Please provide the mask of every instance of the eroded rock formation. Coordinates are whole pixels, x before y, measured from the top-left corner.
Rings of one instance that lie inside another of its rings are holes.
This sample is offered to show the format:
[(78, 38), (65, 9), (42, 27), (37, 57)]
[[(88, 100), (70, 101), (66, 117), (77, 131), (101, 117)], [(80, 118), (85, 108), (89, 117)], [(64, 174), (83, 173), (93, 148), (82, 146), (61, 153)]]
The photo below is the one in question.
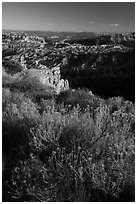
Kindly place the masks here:
[(69, 89), (69, 85), (68, 80), (61, 79), (60, 71), (60, 67), (57, 66), (50, 69), (46, 67), (46, 69), (44, 66), (44, 69), (27, 69), (22, 71), (17, 78), (16, 83), (18, 87), (22, 88), (27, 89), (30, 91), (37, 92), (37, 94), (43, 94), (49, 92), (56, 94), (58, 94), (63, 91), (65, 91)]

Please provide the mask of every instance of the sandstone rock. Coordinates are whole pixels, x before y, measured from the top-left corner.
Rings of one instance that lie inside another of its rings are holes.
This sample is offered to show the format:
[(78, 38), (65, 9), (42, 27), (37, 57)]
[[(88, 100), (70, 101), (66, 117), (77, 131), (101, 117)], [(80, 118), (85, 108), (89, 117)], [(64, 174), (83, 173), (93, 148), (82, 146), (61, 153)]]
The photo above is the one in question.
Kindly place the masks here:
[(59, 94), (61, 92), (65, 91), (69, 89), (69, 85), (68, 80), (61, 79), (55, 88), (57, 94)]

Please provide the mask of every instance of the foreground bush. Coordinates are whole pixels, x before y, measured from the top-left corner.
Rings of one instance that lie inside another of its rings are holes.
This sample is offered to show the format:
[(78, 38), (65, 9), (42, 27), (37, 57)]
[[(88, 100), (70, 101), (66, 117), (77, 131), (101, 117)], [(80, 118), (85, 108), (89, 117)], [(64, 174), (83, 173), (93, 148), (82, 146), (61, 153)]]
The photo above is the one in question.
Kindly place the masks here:
[[(7, 201), (36, 201), (64, 202), (107, 201), (134, 201), (134, 185), (135, 180), (134, 175), (135, 163), (134, 159), (135, 155), (134, 144), (135, 144), (134, 125), (134, 107), (132, 103), (124, 101), (122, 98), (113, 98), (106, 101), (99, 99), (95, 96), (88, 96), (88, 93), (78, 91), (78, 98), (71, 93), (71, 98), (75, 97), (74, 102), (66, 98), (72, 105), (70, 109), (65, 104), (60, 106), (54, 102), (47, 101), (43, 102), (41, 114), (39, 112), (37, 106), (31, 99), (27, 98), (21, 93), (12, 93), (7, 89), (3, 89), (3, 126), (5, 126), (3, 134), (4, 142), (4, 149), (13, 138), (18, 138), (14, 151), (18, 156), (16, 161), (9, 170), (10, 176), (4, 178), (3, 185), (11, 198), (6, 200), (7, 194), (3, 194), (3, 200)], [(24, 155), (20, 157), (18, 146), (23, 148)], [(13, 148), (13, 144), (10, 145), (9, 152)], [(19, 131), (14, 132), (15, 125)], [(85, 103), (87, 94), (87, 105)], [(25, 145), (29, 151), (26, 152)], [(23, 137), (24, 141), (20, 143)], [(85, 98), (81, 98), (84, 94)], [(8, 187), (5, 183), (8, 182)], [(12, 129), (12, 131), (7, 131)]]

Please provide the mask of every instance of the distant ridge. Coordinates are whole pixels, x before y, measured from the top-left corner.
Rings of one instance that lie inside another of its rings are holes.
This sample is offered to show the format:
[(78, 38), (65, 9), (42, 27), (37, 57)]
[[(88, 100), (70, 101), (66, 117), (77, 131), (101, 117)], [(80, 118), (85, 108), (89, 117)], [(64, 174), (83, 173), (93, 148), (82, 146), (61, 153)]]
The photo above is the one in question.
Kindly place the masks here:
[(23, 33), (21, 32), (25, 33), (23, 32), (30, 33), (53, 33), (51, 34), (55, 33), (59, 33), (57, 34), (62, 33), (66, 33), (64, 34), (69, 33), (67, 34), (72, 33), (76, 34), (74, 33), (79, 34), (97, 34), (97, 33), (102, 34), (109, 33), (107, 34), (112, 34), (116, 33), (114, 34), (119, 33), (117, 34), (124, 33), (122, 34), (127, 33), (135, 33), (135, 31), (125, 32), (96, 32), (82, 31), (45, 31), (41, 30), (43, 31), (39, 30), (20, 30), (6, 29), (2, 29), (2, 33), (9, 32), (17, 32), (21, 33), (19, 32)]

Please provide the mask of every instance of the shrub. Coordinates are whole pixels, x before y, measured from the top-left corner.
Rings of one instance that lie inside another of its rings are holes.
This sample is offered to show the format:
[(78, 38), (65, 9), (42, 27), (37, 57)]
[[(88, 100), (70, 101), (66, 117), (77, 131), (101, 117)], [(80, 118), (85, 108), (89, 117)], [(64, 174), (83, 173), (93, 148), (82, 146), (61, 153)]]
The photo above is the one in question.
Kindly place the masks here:
[(4, 60), (3, 62), (3, 66), (4, 66), (7, 73), (13, 75), (17, 73), (22, 71), (22, 66), (17, 62), (9, 60)]
[(2, 83), (3, 87), (6, 86), (10, 86), (14, 81), (14, 77), (12, 75), (8, 74), (4, 71), (2, 71)]
[(92, 94), (90, 94), (90, 91), (84, 89), (80, 89), (76, 90), (70, 90), (64, 93), (60, 93), (56, 100), (58, 104), (59, 103), (63, 102), (66, 105), (68, 105), (72, 108), (77, 106), (78, 104), (80, 107), (81, 111), (85, 110), (88, 106), (92, 108), (90, 109), (96, 109), (99, 105), (104, 103), (104, 100)]
[[(18, 155), (18, 158), (12, 167), (8, 181), (10, 186), (11, 198), (14, 197), (15, 201), (48, 201), (52, 202), (59, 201), (70, 202), (101, 201), (134, 201), (134, 190), (135, 180), (134, 175), (135, 163), (134, 159), (135, 155), (134, 142), (135, 144), (134, 125), (134, 106), (130, 102), (126, 102), (120, 98), (110, 99), (106, 102), (93, 96), (93, 100), (89, 99), (88, 106), (83, 106), (83, 100), (81, 106), (76, 104), (69, 110), (63, 105), (58, 106), (54, 102), (45, 101), (49, 106), (45, 105), (40, 115), (36, 106), (31, 99), (27, 98), (21, 93), (14, 93), (7, 89), (3, 89), (3, 128), (4, 147), (9, 154), (14, 155)], [(130, 188), (131, 195), (128, 200), (125, 195)], [(21, 147), (25, 154), (20, 156), (20, 150), (16, 147)], [(113, 103), (116, 104), (116, 110), (113, 109)], [(28, 155), (24, 150), (29, 150)], [(7, 146), (10, 140), (11, 146)], [(14, 151), (10, 152), (14, 145)], [(65, 111), (61, 111), (64, 107)], [(76, 102), (78, 100), (76, 95)], [(97, 99), (98, 104), (95, 103)]]
[(2, 99), (3, 105), (3, 120), (7, 120), (6, 119), (10, 121), (11, 119), (11, 121), (15, 120), (15, 117), (18, 120), (26, 118), (27, 119), (31, 121), (32, 119), (36, 119), (40, 116), (39, 115), (38, 111), (31, 99), (28, 98), (24, 96), (25, 95), (19, 92), (12, 92), (8, 89), (3, 89), (3, 95)]
[(7, 161), (6, 162), (8, 171), (11, 171), (13, 165), (20, 159), (25, 159), (29, 156), (30, 152), (29, 141), (30, 143), (31, 135), (30, 128), (35, 127), (36, 127), (39, 119), (39, 114), (36, 108), (34, 103), (28, 98), (25, 97), (24, 94), (11, 92), (9, 89), (3, 89), (3, 96), (2, 100), (3, 104), (3, 113), (2, 136), (2, 140), (3, 154), (7, 156), (6, 157)]

